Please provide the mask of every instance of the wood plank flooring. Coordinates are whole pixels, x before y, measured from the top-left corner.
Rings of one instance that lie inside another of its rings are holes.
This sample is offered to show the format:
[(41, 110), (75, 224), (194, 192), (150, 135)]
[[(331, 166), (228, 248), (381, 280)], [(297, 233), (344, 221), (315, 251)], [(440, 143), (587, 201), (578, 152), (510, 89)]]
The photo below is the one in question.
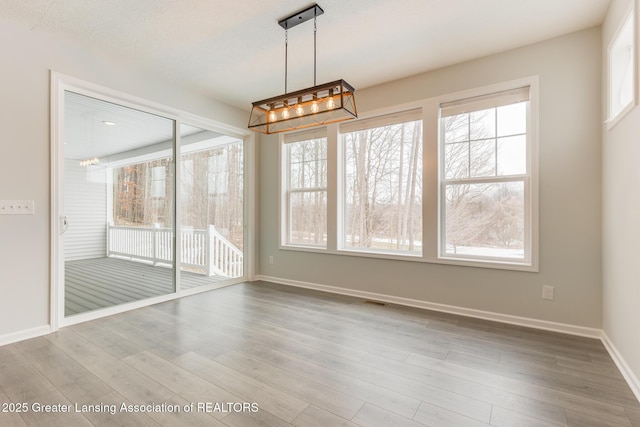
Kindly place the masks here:
[[(84, 312), (171, 293), (174, 289), (173, 280), (173, 269), (111, 257), (69, 261), (65, 262), (65, 317)], [(186, 271), (181, 271), (181, 288), (186, 289), (219, 282), (229, 278), (218, 276), (207, 276)]]
[[(392, 305), (380, 306), (353, 298), (259, 282), (232, 286), (73, 326), (47, 336), (0, 347), (0, 403), (27, 403), (28, 412), (0, 412), (0, 426), (78, 425), (171, 426), (436, 426), (591, 426), (640, 427), (640, 405), (599, 341)], [(35, 412), (37, 404), (70, 405), (71, 413)], [(157, 411), (123, 412), (121, 405), (157, 405)]]

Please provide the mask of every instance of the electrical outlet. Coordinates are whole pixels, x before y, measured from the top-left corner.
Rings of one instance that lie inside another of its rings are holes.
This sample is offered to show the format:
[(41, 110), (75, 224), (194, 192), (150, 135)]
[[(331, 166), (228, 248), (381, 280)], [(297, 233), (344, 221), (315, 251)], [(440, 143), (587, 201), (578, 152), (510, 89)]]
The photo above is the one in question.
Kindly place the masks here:
[(32, 215), (35, 213), (34, 208), (34, 200), (0, 200), (0, 215)]
[(554, 287), (552, 286), (543, 286), (542, 289), (542, 298), (546, 300), (553, 300), (554, 298)]
[(272, 265), (274, 264), (274, 258), (273, 256), (269, 256), (269, 264)]

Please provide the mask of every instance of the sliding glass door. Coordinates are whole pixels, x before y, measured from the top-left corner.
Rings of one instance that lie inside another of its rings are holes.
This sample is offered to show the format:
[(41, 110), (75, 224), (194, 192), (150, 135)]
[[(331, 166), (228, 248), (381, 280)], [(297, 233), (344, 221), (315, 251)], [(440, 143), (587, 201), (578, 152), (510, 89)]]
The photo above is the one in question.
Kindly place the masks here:
[(204, 285), (218, 283), (243, 276), (244, 253), (243, 206), (243, 140), (211, 131), (182, 124), (180, 130), (181, 140), (180, 175), (180, 233), (181, 273), (180, 287), (184, 290)]
[(174, 121), (166, 118), (72, 92), (65, 91), (64, 191), (64, 261), (65, 281), (64, 285), (65, 317), (77, 314), (174, 292), (173, 230), (174, 226)]
[(244, 277), (244, 140), (207, 129), (182, 123), (178, 120), (67, 90), (64, 93), (63, 160), (61, 168), (62, 210), (60, 232), (62, 262), (65, 318), (92, 312), (126, 304), (133, 308), (144, 304), (139, 301), (158, 301), (158, 297), (193, 293), (237, 282)]

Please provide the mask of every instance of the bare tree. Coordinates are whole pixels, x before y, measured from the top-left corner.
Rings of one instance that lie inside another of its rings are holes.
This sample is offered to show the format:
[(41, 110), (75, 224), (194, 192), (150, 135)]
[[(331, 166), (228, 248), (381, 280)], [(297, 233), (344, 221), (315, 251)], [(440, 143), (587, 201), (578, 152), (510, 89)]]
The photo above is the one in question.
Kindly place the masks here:
[(421, 157), (421, 127), (418, 121), (363, 130), (351, 133), (345, 135), (345, 148), (347, 168), (347, 203), (350, 213), (347, 225), (348, 238), (353, 246), (372, 248), (415, 250), (414, 241), (421, 238)]
[(444, 169), (445, 179), (463, 179), (446, 186), (445, 200), (446, 206), (446, 242), (453, 252), (457, 252), (459, 246), (478, 247), (522, 248), (523, 243), (522, 239), (524, 227), (522, 189), (508, 183), (466, 183), (463, 178), (493, 177), (497, 176), (497, 159), (498, 141), (495, 128), (495, 109), (490, 109), (447, 117), (441, 121), (445, 138), (444, 151)]
[[(243, 236), (243, 162), (242, 143), (225, 146), (183, 155), (181, 160), (182, 164), (181, 192), (182, 196), (182, 225), (200, 229), (212, 225), (237, 247), (242, 248)], [(132, 225), (148, 227), (158, 224), (162, 227), (173, 227), (174, 170), (173, 161), (170, 157), (116, 168), (113, 172), (114, 203), (113, 212), (115, 225)]]

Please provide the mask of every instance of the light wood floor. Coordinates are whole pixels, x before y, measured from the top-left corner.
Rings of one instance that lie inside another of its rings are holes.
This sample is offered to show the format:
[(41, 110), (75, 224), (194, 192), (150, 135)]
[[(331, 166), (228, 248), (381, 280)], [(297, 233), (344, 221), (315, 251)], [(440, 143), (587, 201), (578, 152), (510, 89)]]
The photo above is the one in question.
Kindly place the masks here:
[[(148, 425), (155, 426), (380, 426), (640, 426), (640, 405), (599, 341), (390, 305), (380, 306), (356, 299), (259, 282), (229, 287), (61, 329), (59, 333), (0, 347), (0, 402), (28, 403), (29, 413), (0, 413), (0, 426)], [(117, 405), (116, 414), (89, 412), (65, 414), (33, 412), (33, 403), (100, 406)], [(199, 403), (257, 403), (258, 412), (215, 411), (185, 413), (184, 406)], [(141, 405), (149, 403), (179, 405), (182, 412), (120, 413), (121, 403)]]
[[(171, 293), (174, 291), (173, 277), (174, 271), (170, 268), (110, 257), (70, 261), (65, 262), (65, 317), (84, 312)], [(220, 276), (208, 276), (186, 271), (181, 271), (181, 288), (186, 289), (220, 282), (229, 278)]]

